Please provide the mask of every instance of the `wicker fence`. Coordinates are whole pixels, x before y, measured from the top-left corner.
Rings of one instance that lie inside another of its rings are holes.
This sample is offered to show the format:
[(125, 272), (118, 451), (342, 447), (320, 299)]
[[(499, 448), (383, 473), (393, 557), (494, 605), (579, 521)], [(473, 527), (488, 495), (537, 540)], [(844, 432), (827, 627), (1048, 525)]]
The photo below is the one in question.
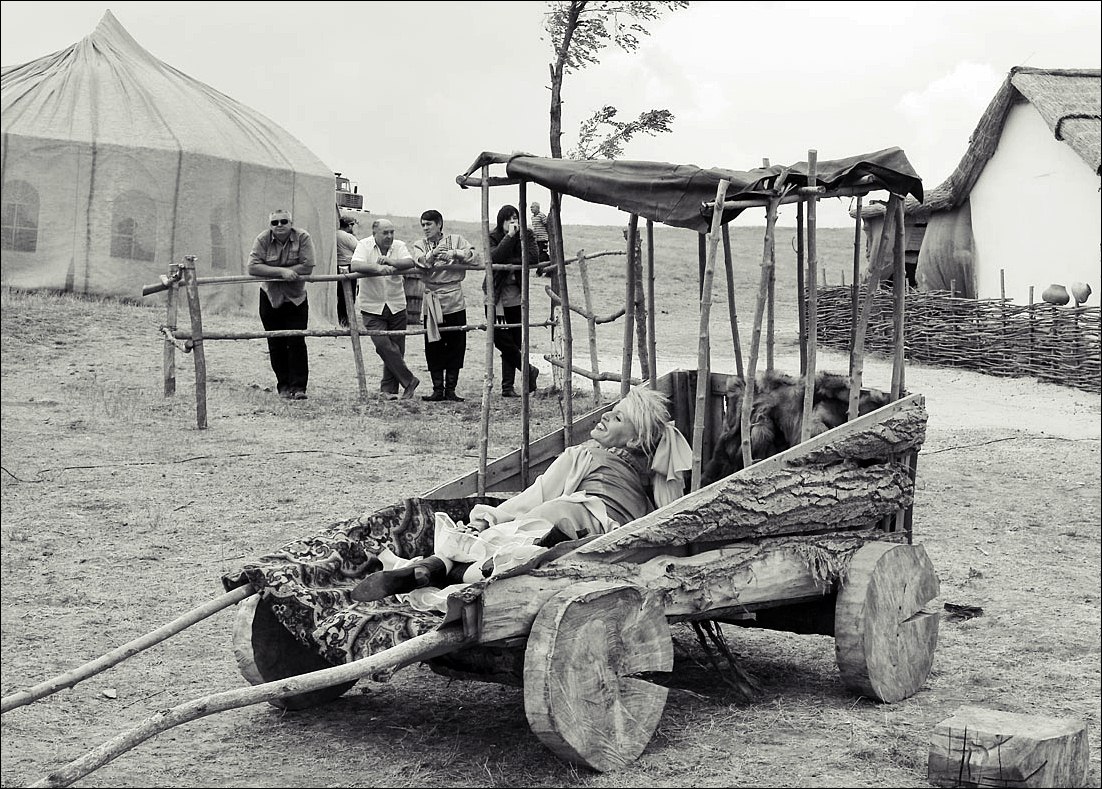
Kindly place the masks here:
[[(992, 375), (1013, 377), (1028, 376), (1049, 382), (1093, 392), (1102, 392), (1102, 310), (1098, 307), (1063, 307), (1040, 302), (1023, 307), (1001, 299), (975, 300), (952, 296), (947, 292), (914, 292), (906, 294), (904, 335), (905, 355), (908, 360), (933, 365), (965, 368)], [(849, 285), (819, 288), (817, 306), (818, 342), (824, 346), (847, 351), (851, 345), (853, 289)], [(875, 293), (864, 345), (867, 351), (891, 354), (893, 345), (893, 301), (891, 289), (880, 289)], [(858, 297), (863, 304), (867, 290), (862, 286)]]

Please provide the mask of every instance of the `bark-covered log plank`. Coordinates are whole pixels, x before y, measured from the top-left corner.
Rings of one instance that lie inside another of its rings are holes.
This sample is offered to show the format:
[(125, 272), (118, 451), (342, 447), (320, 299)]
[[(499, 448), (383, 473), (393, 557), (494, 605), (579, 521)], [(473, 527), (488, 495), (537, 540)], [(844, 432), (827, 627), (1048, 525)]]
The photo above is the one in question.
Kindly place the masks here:
[(861, 468), (849, 462), (832, 467), (794, 467), (772, 476), (731, 476), (723, 486), (708, 486), (708, 495), (680, 508), (663, 508), (664, 516), (656, 517), (654, 513), (577, 548), (579, 554), (615, 561), (637, 554), (664, 553), (694, 542), (733, 542), (778, 536), (843, 531), (865, 527), (912, 505), (914, 486), (907, 469), (899, 462)]
[(735, 545), (684, 557), (658, 556), (642, 563), (616, 562), (573, 554), (523, 572), (492, 579), (473, 589), (468, 604), (478, 606), (476, 641), (484, 644), (528, 633), (541, 607), (559, 592), (576, 583), (590, 581), (630, 584), (660, 595), (667, 617), (695, 618), (704, 612), (742, 607), (748, 611), (767, 603), (775, 604), (833, 593), (837, 581), (845, 574), (850, 556), (869, 541), (899, 538), (874, 529), (843, 535), (791, 536)]
[[(669, 547), (705, 540), (742, 540), (767, 535), (814, 532), (859, 527), (912, 505), (913, 483), (903, 462), (888, 459), (921, 447), (925, 433), (926, 413), (921, 395), (912, 395), (818, 436), (772, 458), (766, 459), (697, 491), (576, 549), (581, 554), (616, 554), (644, 548)], [(885, 462), (872, 465), (861, 465), (874, 457)]]

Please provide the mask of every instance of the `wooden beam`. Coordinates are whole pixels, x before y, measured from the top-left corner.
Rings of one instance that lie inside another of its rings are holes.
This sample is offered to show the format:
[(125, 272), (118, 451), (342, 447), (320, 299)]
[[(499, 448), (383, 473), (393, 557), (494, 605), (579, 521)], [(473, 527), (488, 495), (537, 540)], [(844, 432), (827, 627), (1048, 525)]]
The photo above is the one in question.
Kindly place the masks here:
[[(886, 458), (920, 448), (924, 441), (927, 416), (922, 395), (905, 397), (812, 438), (779, 454), (761, 461), (689, 494), (668, 505), (579, 547), (578, 553), (610, 553), (635, 548), (646, 542), (645, 535), (664, 531), (666, 546), (698, 539), (717, 528), (718, 522), (705, 520), (703, 513), (732, 505), (741, 508), (757, 506), (752, 502), (739, 503), (738, 495), (763, 496), (762, 483), (777, 479), (789, 473), (793, 467), (812, 464), (829, 465), (849, 461), (858, 465), (867, 460)], [(684, 525), (676, 534), (670, 525), (675, 519)], [(717, 518), (721, 522), (734, 516), (720, 513)], [(828, 520), (837, 517), (827, 513), (823, 516)], [(792, 503), (784, 507), (803, 506)]]

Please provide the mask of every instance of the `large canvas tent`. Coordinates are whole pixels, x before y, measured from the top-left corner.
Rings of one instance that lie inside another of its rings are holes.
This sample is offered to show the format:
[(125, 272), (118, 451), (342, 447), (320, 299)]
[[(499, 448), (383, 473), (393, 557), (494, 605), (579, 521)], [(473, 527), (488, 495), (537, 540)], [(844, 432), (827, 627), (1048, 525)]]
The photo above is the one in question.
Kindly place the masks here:
[[(281, 206), (294, 212), (295, 224), (311, 233), (319, 256), (315, 274), (335, 274), (335, 192), (333, 171), (300, 142), (263, 115), (162, 62), (141, 47), (108, 10), (92, 34), (66, 49), (2, 71), (2, 273), (5, 286), (134, 297), (187, 255), (196, 255), (199, 276), (244, 274), (252, 240), (267, 226), (268, 211)], [(256, 309), (257, 284), (204, 287), (203, 305), (225, 309)], [(310, 284), (311, 315), (318, 323), (335, 321), (334, 289), (324, 283)]]
[[(928, 195), (925, 204), (908, 198), (905, 204), (908, 264), (914, 265), (920, 290), (953, 290), (964, 298), (1000, 298), (1004, 289), (1007, 298), (1025, 304), (1033, 285), (1035, 301), (1050, 283), (1090, 282), (1097, 293), (1102, 223), (1099, 177), (1102, 173), (1102, 74), (1098, 69), (1047, 69), (1019, 67), (1012, 69), (977, 124), (966, 151), (954, 172)], [(884, 215), (883, 205), (872, 205), (863, 210), (870, 260), (876, 253), (875, 247)]]

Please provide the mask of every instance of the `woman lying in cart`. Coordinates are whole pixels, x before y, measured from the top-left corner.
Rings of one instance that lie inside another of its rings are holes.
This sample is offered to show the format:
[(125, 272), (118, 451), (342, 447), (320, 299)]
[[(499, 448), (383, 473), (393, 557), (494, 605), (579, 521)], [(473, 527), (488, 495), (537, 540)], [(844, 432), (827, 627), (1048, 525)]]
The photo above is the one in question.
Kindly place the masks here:
[(444, 610), (445, 601), (458, 585), (472, 583), (522, 564), (556, 543), (606, 533), (684, 495), (684, 473), (691, 468), (691, 447), (670, 419), (667, 396), (652, 389), (636, 387), (604, 415), (591, 432), (591, 440), (566, 449), (527, 489), (498, 506), (475, 505), (468, 524), (457, 523), (444, 513), (436, 513), (434, 555), (404, 560), (387, 549), (379, 554), (380, 569), (361, 581), (350, 595), (356, 601), (373, 601), (397, 594), (408, 595), (407, 602), (417, 610)]

